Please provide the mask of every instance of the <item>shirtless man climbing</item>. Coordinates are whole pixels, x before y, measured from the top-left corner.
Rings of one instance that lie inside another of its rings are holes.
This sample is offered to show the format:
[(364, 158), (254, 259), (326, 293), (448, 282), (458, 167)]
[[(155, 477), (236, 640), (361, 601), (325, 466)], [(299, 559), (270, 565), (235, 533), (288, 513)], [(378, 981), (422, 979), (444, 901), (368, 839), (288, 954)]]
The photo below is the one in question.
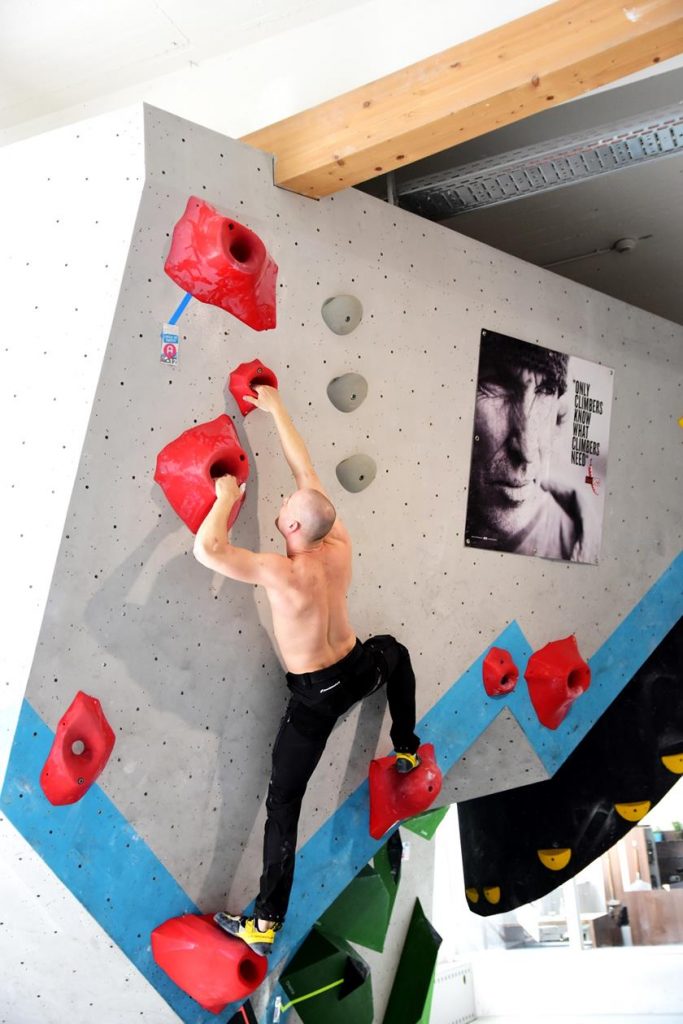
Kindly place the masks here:
[(313, 467), (305, 445), (288, 414), (277, 389), (261, 385), (255, 398), (245, 396), (255, 407), (272, 414), (284, 452), (298, 489), (284, 499), (275, 523), (285, 542), (286, 554), (256, 553), (233, 545), (225, 527), (234, 504), (241, 496), (241, 489), (232, 475), (216, 479), (216, 501), (196, 535), (194, 556), (208, 568), (240, 582), (263, 585), (269, 599), (275, 632), (291, 696), (274, 744), (264, 840), (263, 872), (252, 918), (219, 913), (214, 918), (224, 930), (242, 939), (258, 953), (268, 954), (285, 917), (293, 881), (298, 823), (304, 793), (337, 720), (358, 701), (385, 683), (392, 722), (391, 735), (396, 754), (396, 770), (404, 774), (419, 766), (419, 740), (415, 733), (415, 679), (407, 649), (390, 636), (375, 636), (362, 643), (350, 624), (346, 597), (352, 574), (351, 541)]

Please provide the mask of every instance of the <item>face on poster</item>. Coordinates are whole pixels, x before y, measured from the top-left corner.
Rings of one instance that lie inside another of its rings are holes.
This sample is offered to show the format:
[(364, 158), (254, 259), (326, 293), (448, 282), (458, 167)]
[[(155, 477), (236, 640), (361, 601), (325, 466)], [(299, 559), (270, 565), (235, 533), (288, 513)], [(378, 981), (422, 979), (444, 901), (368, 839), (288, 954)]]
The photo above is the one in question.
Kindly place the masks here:
[(465, 537), (468, 546), (568, 561), (598, 563), (601, 543), (606, 487), (609, 431), (614, 377), (611, 368), (484, 329), (481, 338)]

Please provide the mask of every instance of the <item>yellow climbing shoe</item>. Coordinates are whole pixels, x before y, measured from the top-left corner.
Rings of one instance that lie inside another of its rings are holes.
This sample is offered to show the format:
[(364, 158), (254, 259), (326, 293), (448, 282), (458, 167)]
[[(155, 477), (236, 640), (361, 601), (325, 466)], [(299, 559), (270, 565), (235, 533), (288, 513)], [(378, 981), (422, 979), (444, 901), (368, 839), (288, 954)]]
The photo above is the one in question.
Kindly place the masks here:
[(277, 924), (265, 931), (259, 930), (257, 922), (254, 917), (246, 917), (220, 912), (214, 915), (214, 921), (226, 932), (240, 939), (258, 954), (266, 956), (270, 953), (275, 939), (276, 932), (281, 929), (281, 925)]
[(406, 774), (418, 767), (421, 763), (421, 759), (418, 754), (398, 753), (396, 755), (395, 767), (397, 772), (401, 774)]

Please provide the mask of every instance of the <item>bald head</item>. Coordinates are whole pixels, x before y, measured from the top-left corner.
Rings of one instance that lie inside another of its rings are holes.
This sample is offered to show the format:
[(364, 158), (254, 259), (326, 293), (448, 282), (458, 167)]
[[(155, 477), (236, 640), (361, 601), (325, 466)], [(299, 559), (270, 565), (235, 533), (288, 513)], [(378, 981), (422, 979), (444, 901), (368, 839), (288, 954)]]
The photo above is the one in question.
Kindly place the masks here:
[(290, 532), (294, 523), (298, 523), (303, 538), (309, 543), (314, 543), (324, 538), (329, 532), (334, 524), (336, 517), (336, 510), (327, 497), (317, 490), (309, 488), (296, 490), (285, 502), (278, 518), (278, 527), (285, 535)]

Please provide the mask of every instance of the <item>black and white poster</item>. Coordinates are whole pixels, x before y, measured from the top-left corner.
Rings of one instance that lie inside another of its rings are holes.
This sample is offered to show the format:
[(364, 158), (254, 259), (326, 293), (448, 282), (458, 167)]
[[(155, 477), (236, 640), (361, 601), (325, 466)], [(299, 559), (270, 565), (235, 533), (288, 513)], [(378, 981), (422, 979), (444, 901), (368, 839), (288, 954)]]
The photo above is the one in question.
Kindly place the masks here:
[(608, 367), (484, 329), (481, 335), (465, 537), (468, 546), (568, 561), (598, 563), (605, 501), (609, 431), (614, 373)]

